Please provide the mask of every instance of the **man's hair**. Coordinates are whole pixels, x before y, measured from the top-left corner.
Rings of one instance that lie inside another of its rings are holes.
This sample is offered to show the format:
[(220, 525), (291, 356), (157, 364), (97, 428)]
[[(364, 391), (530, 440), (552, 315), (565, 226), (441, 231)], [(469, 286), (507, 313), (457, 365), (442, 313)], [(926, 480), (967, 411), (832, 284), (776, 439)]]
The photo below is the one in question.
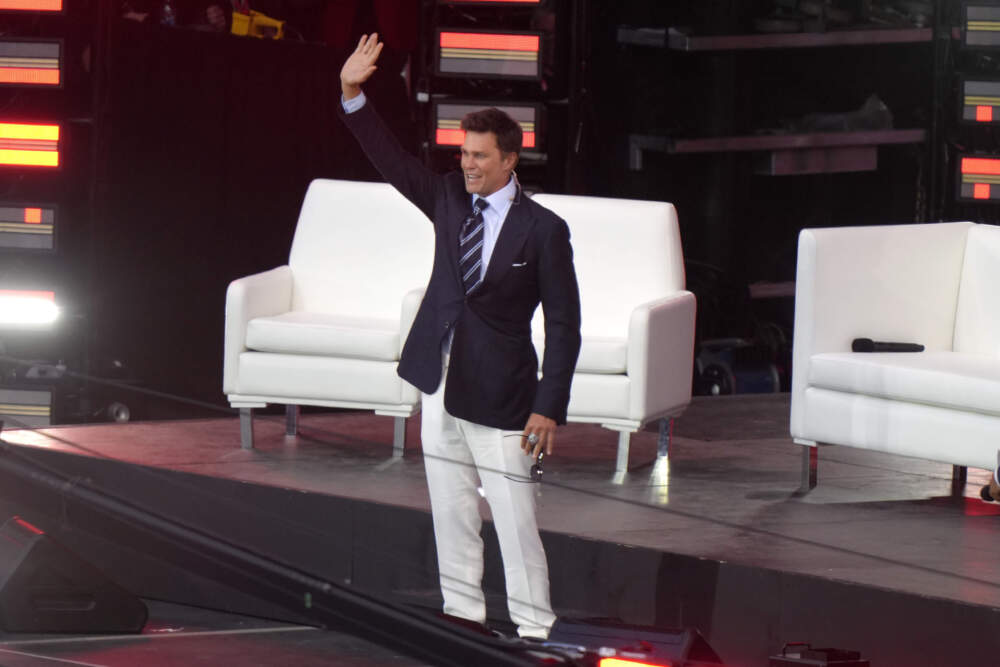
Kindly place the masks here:
[(499, 150), (504, 153), (512, 153), (519, 154), (522, 146), (522, 130), (519, 124), (506, 113), (496, 108), (487, 108), (477, 111), (471, 112), (465, 115), (461, 122), (461, 130), (483, 133), (490, 132), (495, 134)]

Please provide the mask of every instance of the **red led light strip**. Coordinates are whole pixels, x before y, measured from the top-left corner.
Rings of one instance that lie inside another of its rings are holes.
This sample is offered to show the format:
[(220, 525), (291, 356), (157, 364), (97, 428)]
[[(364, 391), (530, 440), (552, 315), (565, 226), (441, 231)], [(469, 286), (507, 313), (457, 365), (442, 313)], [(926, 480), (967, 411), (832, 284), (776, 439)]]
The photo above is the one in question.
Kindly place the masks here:
[(0, 123), (0, 165), (59, 167), (59, 146), (60, 127), (56, 125), (44, 125), (13, 123)]
[(33, 68), (9, 67), (0, 67), (0, 83), (11, 84), (38, 85), (59, 85), (60, 81), (60, 74), (58, 69)]
[[(435, 136), (436, 145), (449, 146), (460, 146), (464, 141), (464, 131), (460, 129), (437, 128)], [(522, 131), (522, 148), (534, 148), (536, 145), (536, 136), (535, 132)]]
[(55, 12), (62, 11), (63, 7), (63, 0), (0, 0), (0, 11), (51, 11)]
[(472, 49), (509, 51), (538, 52), (540, 40), (537, 35), (495, 34), (443, 32), (440, 35), (440, 46), (444, 49)]

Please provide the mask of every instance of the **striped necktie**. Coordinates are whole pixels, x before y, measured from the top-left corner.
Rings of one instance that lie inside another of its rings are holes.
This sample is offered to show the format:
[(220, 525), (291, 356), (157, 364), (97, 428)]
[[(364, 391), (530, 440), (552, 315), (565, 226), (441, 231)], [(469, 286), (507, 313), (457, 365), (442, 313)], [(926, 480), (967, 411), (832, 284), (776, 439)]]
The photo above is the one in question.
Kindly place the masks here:
[(481, 282), (482, 250), (484, 235), (484, 223), (482, 211), (490, 205), (484, 198), (476, 198), (472, 212), (464, 221), (459, 236), (459, 266), (466, 295), (470, 294)]

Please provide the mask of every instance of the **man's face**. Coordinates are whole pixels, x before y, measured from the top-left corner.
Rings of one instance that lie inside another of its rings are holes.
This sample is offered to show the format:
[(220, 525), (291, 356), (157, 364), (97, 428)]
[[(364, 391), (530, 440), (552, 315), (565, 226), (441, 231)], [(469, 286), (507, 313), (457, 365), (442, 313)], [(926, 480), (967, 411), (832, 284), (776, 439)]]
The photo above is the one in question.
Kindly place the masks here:
[(465, 179), (465, 185), (467, 192), (485, 197), (490, 195), (506, 185), (510, 174), (516, 163), (517, 157), (516, 153), (502, 153), (498, 146), (495, 133), (466, 131), (461, 151), (461, 166)]

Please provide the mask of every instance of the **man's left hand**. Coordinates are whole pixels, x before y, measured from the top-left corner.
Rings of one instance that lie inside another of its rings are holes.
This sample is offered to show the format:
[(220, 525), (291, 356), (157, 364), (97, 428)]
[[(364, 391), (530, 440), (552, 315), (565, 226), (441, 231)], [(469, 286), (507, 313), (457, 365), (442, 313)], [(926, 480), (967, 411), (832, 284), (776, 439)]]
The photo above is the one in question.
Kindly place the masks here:
[[(522, 450), (536, 460), (540, 452), (544, 451), (547, 457), (552, 454), (554, 446), (554, 437), (557, 426), (556, 421), (537, 413), (531, 413), (522, 435)], [(529, 437), (533, 434), (537, 436), (537, 442), (533, 444), (529, 442)]]

